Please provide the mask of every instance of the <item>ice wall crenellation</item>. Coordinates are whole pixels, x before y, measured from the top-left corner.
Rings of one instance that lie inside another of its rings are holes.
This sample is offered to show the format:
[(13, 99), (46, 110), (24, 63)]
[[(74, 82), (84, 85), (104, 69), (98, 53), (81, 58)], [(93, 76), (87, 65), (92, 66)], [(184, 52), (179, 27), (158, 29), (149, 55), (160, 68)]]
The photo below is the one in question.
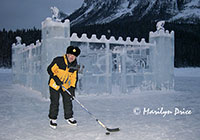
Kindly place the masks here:
[(150, 36), (154, 37), (159, 36), (164, 36), (173, 38), (174, 36), (174, 31), (171, 31), (170, 34), (168, 30), (164, 31), (165, 30), (158, 30), (160, 31), (152, 32), (151, 30), (150, 35)]
[(81, 41), (85, 40), (83, 41), (94, 42), (109, 42), (123, 44), (146, 44), (146, 42), (144, 38), (143, 37), (139, 43), (138, 38), (134, 38), (134, 39), (132, 42), (131, 39), (132, 38), (128, 37), (124, 40), (122, 39), (124, 38), (120, 37), (117, 39), (113, 36), (111, 36), (108, 40), (105, 35), (102, 35), (99, 40), (95, 34), (92, 34), (91, 38), (89, 38), (88, 39), (87, 34), (83, 33), (81, 37), (78, 37), (77, 33), (73, 33), (71, 36), (71, 40), (74, 41)]
[(68, 26), (70, 21), (67, 19), (66, 19), (64, 23), (60, 24), (60, 22), (55, 22), (57, 21), (52, 20), (52, 18), (48, 17), (49, 18), (45, 18), (47, 19), (40, 24), (42, 24), (42, 28), (44, 28), (50, 26), (56, 26), (54, 27), (58, 26), (60, 27), (64, 27)]

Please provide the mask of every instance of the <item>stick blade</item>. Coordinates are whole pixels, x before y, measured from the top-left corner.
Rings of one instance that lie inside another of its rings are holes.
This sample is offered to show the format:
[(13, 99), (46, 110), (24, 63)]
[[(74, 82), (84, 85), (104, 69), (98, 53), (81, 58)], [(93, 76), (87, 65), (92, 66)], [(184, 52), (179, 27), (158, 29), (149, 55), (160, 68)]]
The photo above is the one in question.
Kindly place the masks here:
[(121, 130), (118, 128), (106, 128), (107, 131), (112, 132), (117, 132)]

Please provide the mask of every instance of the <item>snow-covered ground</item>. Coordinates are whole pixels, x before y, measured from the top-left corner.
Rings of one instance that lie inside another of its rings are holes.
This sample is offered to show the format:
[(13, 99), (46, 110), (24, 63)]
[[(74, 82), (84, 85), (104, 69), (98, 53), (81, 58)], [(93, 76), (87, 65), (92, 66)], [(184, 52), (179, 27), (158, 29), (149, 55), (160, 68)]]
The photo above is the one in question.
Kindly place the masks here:
[[(145, 140), (198, 140), (200, 137), (200, 84), (200, 68), (190, 68), (184, 69), (175, 69), (175, 91), (148, 91), (144, 92), (134, 91), (130, 94), (102, 95), (95, 96), (81, 95), (77, 95), (77, 98), (96, 116), (109, 127), (119, 127), (120, 131), (107, 136), (104, 129), (81, 108), (78, 104), (74, 102), (74, 107), (75, 117), (78, 121), (78, 127), (69, 126), (65, 121), (63, 117), (63, 112), (62, 105), (61, 103), (58, 121), (58, 127), (55, 131), (49, 127), (48, 113), (49, 105), (49, 100), (42, 97), (40, 93), (18, 85), (12, 84), (11, 79), (12, 79), (11, 70), (0, 70), (0, 136), (0, 140), (65, 140), (69, 139), (78, 140)], [(180, 109), (184, 114), (180, 115)]]

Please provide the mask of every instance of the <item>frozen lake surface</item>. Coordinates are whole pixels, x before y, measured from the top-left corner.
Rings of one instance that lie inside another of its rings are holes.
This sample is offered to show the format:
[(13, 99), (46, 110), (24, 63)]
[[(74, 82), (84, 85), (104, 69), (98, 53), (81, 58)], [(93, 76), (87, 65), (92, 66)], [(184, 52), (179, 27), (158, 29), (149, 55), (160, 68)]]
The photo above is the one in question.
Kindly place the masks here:
[(0, 121), (1, 125), (0, 130), (0, 140), (64, 140), (68, 139), (79, 140), (155, 140), (196, 140), (200, 138), (200, 90), (200, 68), (190, 68), (184, 69), (175, 69), (175, 91), (134, 91), (128, 94), (122, 94), (118, 93), (110, 95), (77, 95), (77, 99), (89, 109), (95, 116), (109, 127), (120, 127), (120, 132), (112, 133), (108, 136), (104, 134), (107, 132), (74, 101), (74, 116), (78, 122), (78, 126), (76, 127), (68, 125), (64, 119), (63, 114), (62, 103), (60, 106), (60, 110), (57, 122), (58, 122), (58, 126), (56, 130), (51, 129), (49, 126), (48, 113), (50, 100), (43, 98), (39, 92), (18, 85), (12, 84), (12, 77), (11, 70), (0, 70)]

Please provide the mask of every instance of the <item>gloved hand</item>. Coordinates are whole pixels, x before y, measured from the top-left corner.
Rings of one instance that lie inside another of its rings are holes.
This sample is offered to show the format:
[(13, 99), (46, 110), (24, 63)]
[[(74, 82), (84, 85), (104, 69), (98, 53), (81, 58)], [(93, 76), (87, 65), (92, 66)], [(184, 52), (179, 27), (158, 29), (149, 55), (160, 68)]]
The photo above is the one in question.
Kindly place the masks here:
[(75, 95), (75, 88), (74, 87), (70, 87), (68, 90), (71, 94), (72, 101), (74, 99)]
[(60, 86), (64, 83), (56, 76), (51, 77), (53, 78), (56, 83), (56, 85)]
[(80, 65), (76, 65), (75, 67), (71, 66), (69, 68), (69, 72), (73, 72), (77, 70), (77, 72), (80, 68)]

